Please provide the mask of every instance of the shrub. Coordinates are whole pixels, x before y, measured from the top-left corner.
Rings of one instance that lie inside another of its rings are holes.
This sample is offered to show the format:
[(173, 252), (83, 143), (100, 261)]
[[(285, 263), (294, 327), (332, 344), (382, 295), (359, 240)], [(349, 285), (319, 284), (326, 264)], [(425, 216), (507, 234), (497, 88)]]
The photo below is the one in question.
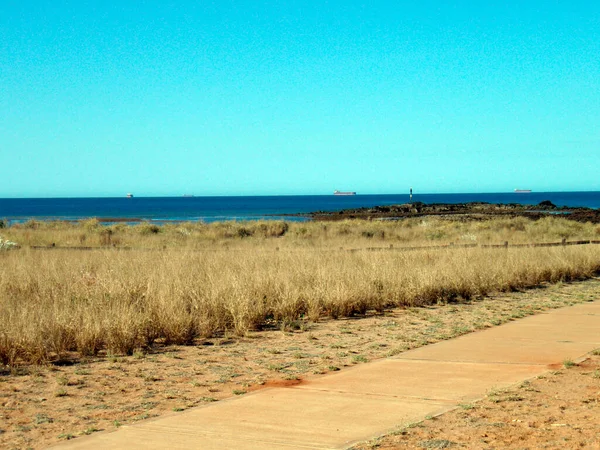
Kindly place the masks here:
[(0, 250), (8, 250), (12, 249), (17, 248), (19, 247), (17, 243), (7, 240), (5, 240), (0, 237)]
[(157, 234), (161, 232), (161, 227), (155, 224), (153, 224), (146, 222), (144, 222), (134, 227), (139, 233), (139, 234), (144, 235)]
[(380, 239), (385, 239), (385, 230), (365, 230), (361, 232), (361, 236), (370, 239), (376, 237)]
[(267, 238), (272, 237), (280, 237), (285, 235), (289, 228), (289, 226), (286, 222), (278, 221), (270, 221), (268, 222), (262, 222), (258, 224), (258, 229), (263, 237)]
[(341, 226), (340, 226), (337, 231), (338, 235), (343, 236), (351, 234), (351, 230), (349, 225), (345, 224)]
[(249, 228), (243, 226), (239, 228), (238, 228), (236, 232), (236, 235), (241, 238), (249, 237), (253, 235), (253, 231)]
[(103, 246), (110, 246), (112, 243), (112, 237), (113, 231), (110, 229), (102, 229), (99, 234), (100, 240), (100, 244)]
[(22, 224), (22, 227), (28, 229), (36, 229), (40, 228), (41, 224), (40, 222), (32, 219), (29, 220)]
[(440, 230), (434, 230), (436, 231), (432, 231), (426, 234), (427, 239), (432, 240), (438, 240), (443, 239), (446, 235), (446, 233), (444, 231)]
[(95, 230), (100, 226), (100, 222), (95, 218), (89, 218), (91, 219), (87, 219), (79, 221), (80, 225), (85, 229), (89, 231), (91, 231)]

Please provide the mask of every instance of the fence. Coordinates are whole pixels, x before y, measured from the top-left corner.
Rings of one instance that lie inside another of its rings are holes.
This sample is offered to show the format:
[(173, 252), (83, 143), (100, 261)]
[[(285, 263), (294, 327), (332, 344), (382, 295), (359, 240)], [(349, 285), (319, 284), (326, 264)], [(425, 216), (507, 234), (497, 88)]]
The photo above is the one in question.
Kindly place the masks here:
[[(579, 245), (600, 244), (600, 240), (586, 240), (568, 241), (564, 239), (560, 242), (533, 243), (517, 244), (511, 244), (507, 241), (501, 244), (476, 244), (478, 243), (462, 244), (450, 243), (448, 244), (427, 246), (395, 247), (392, 243), (387, 247), (373, 247), (345, 249), (340, 246), (340, 250), (345, 250), (350, 252), (365, 251), (406, 251), (447, 249), (470, 248), (522, 248), (545, 247), (554, 247)], [(82, 251), (101, 250), (111, 249), (129, 251), (133, 250), (142, 251), (157, 251), (166, 250), (166, 246), (162, 248), (146, 248), (124, 247), (102, 247), (80, 246), (56, 246), (54, 244), (47, 246), (30, 246), (29, 248), (35, 250), (78, 250)]]
[(431, 246), (398, 247), (394, 247), (392, 243), (387, 247), (368, 247), (365, 249), (351, 249), (348, 251), (359, 251), (363, 250), (372, 251), (385, 251), (394, 250), (401, 251), (424, 250), (446, 249), (467, 248), (521, 248), (544, 247), (554, 247), (580, 245), (596, 244), (600, 244), (600, 240), (586, 240), (568, 241), (564, 238), (561, 242), (539, 243), (511, 244), (507, 241), (501, 244), (479, 244), (475, 243), (469, 244), (457, 244), (453, 243), (441, 245)]

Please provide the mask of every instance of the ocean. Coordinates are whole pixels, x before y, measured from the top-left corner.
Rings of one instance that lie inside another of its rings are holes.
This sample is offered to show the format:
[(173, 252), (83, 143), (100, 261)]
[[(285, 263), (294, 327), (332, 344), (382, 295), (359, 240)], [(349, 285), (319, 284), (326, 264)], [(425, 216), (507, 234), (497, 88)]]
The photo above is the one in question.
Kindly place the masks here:
[[(289, 217), (285, 215), (321, 211), (333, 211), (349, 208), (367, 207), (406, 203), (410, 200), (408, 193), (395, 195), (367, 195), (345, 196), (324, 195), (294, 196), (151, 197), (115, 198), (49, 198), (27, 199), (0, 199), (0, 218), (10, 223), (23, 222), (30, 219), (45, 220), (76, 220), (93, 217), (101, 219), (144, 220), (158, 222), (181, 221), (198, 221), (209, 222), (229, 220), (256, 220), (263, 219), (308, 220), (301, 217)], [(419, 201), (427, 204), (436, 203), (458, 203), (475, 202), (537, 204), (545, 200), (549, 200), (558, 206), (600, 208), (600, 192), (589, 192), (480, 193), (452, 194), (413, 194), (413, 202)]]

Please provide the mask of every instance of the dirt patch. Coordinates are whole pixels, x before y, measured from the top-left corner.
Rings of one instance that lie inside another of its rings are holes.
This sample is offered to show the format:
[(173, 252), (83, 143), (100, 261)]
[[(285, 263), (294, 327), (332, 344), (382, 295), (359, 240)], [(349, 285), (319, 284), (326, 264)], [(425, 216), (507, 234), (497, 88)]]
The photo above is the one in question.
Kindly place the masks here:
[(565, 364), (554, 370), (508, 389), (490, 391), (484, 399), (479, 402), (461, 405), (455, 410), (437, 417), (407, 426), (388, 436), (353, 447), (354, 450), (379, 449), (460, 448), (531, 449), (585, 448), (600, 449), (600, 351), (577, 365)]
[[(315, 323), (303, 322), (293, 329), (252, 332), (241, 338), (230, 335), (199, 341), (193, 346), (158, 346), (146, 353), (137, 352), (132, 356), (105, 356), (86, 360), (66, 361), (62, 364), (39, 367), (28, 366), (0, 375), (0, 448), (42, 448), (54, 443), (103, 430), (114, 430), (120, 426), (249, 392), (257, 387), (296, 385), (316, 375), (342, 370), (346, 367), (397, 354), (407, 350), (510, 321), (549, 309), (597, 299), (600, 288), (600, 280), (590, 280), (585, 282), (544, 286), (539, 289), (500, 295), (466, 302), (386, 311), (382, 314), (339, 320), (327, 320)], [(512, 419), (525, 417), (510, 409), (526, 403), (503, 400), (512, 427)], [(592, 389), (586, 397), (577, 397), (573, 402), (588, 400), (587, 406), (595, 408), (596, 418), (600, 416)], [(594, 367), (584, 365), (560, 372), (567, 377), (580, 371), (594, 372)], [(431, 432), (431, 439), (447, 439), (459, 442), (459, 433), (448, 436)], [(560, 419), (559, 410), (551, 413), (557, 423), (568, 423)], [(562, 390), (554, 395), (570, 396), (572, 391)], [(485, 432), (492, 443), (494, 427)], [(486, 411), (478, 405), (476, 411)]]
[(307, 384), (306, 380), (299, 378), (297, 379), (283, 379), (269, 380), (265, 382), (265, 383), (261, 385), (257, 385), (249, 387), (248, 391), (255, 391), (266, 388), (280, 388), (298, 386)]

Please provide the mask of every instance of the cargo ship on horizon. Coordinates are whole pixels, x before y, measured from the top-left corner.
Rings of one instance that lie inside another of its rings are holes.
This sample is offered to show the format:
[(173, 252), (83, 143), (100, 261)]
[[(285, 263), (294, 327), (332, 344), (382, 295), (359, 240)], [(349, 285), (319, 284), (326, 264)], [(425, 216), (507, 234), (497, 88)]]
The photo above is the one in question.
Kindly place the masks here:
[(352, 191), (342, 191), (334, 190), (334, 192), (333, 194), (337, 196), (352, 196), (356, 195), (356, 192)]
[(530, 193), (533, 192), (529, 189), (514, 189), (514, 192), (517, 193)]

